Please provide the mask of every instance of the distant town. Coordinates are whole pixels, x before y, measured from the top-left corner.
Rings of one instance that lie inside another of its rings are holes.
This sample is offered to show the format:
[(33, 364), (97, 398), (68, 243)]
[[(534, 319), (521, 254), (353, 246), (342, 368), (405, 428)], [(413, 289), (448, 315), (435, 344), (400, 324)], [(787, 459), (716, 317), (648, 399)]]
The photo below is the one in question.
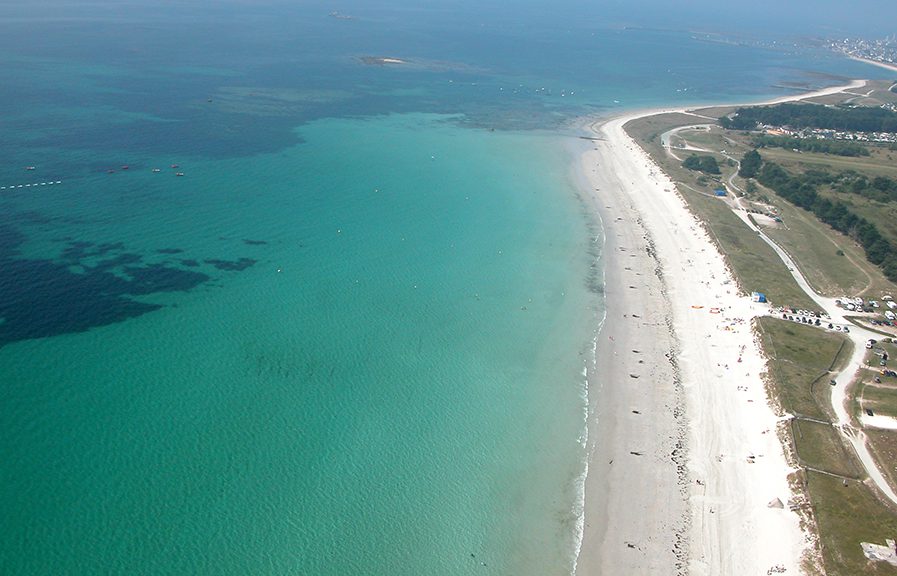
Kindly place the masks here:
[(838, 40), (832, 40), (830, 44), (830, 48), (835, 51), (851, 57), (861, 58), (878, 62), (897, 66), (897, 35), (893, 35), (882, 39), (871, 40), (863, 39), (846, 38)]
[[(797, 138), (807, 138), (841, 140), (864, 142), (897, 143), (897, 134), (890, 132), (872, 132), (848, 131), (814, 128), (793, 129), (783, 126), (761, 124), (757, 127), (769, 135), (778, 136), (787, 136)], [(895, 112), (893, 103), (881, 106)]]

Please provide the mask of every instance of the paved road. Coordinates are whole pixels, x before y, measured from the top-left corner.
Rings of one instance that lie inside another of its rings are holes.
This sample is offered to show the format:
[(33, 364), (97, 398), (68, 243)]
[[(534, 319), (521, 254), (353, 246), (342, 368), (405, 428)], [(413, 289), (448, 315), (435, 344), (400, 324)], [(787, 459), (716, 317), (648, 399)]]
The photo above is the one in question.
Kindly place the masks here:
[(830, 316), (832, 323), (850, 326), (850, 331), (847, 335), (853, 344), (853, 350), (849, 363), (832, 378), (837, 381), (837, 385), (832, 388), (831, 401), (836, 420), (833, 424), (854, 449), (870, 478), (884, 495), (897, 505), (897, 495), (885, 478), (869, 450), (864, 432), (853, 425), (847, 406), (849, 398), (849, 384), (860, 378), (866, 351), (865, 344), (867, 340), (880, 338), (879, 334), (853, 324), (845, 318), (845, 310), (835, 304), (835, 299), (822, 296), (813, 290), (790, 255), (764, 233), (762, 229), (753, 224), (744, 210), (737, 210), (736, 214), (774, 250), (789, 269), (795, 280), (804, 292), (823, 310)]

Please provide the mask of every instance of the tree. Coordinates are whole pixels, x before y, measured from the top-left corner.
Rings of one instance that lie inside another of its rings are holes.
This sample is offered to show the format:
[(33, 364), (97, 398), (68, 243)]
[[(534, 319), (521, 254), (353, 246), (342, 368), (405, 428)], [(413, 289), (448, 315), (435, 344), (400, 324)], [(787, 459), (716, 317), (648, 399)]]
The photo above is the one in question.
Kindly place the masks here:
[(705, 155), (700, 157), (700, 169), (704, 172), (710, 174), (720, 174), (719, 166), (717, 161), (714, 157), (709, 155)]
[(699, 156), (692, 154), (683, 162), (683, 167), (687, 168), (691, 170), (700, 171), (709, 174), (719, 174), (720, 172), (719, 166), (715, 158), (709, 155)]
[(743, 178), (755, 178), (762, 164), (762, 158), (756, 149), (746, 152), (741, 161), (741, 165), (738, 172), (738, 175)]
[(692, 170), (700, 170), (701, 164), (699, 157), (695, 154), (691, 154), (683, 163), (683, 167)]

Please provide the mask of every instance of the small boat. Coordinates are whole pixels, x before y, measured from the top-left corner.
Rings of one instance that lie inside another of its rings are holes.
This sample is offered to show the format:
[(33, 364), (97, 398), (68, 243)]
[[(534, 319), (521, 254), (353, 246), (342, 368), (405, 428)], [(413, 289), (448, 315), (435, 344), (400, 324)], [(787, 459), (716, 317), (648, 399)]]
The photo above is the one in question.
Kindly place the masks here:
[(159, 173), (161, 170), (158, 168), (153, 168), (152, 171), (154, 173)]
[(123, 170), (127, 170), (129, 169), (129, 165), (122, 165), (121, 168)]
[(25, 167), (25, 170), (30, 171), (32, 171), (36, 169), (36, 167), (34, 166), (29, 166)]
[(115, 170), (113, 169), (108, 169), (107, 172), (107, 174), (111, 174), (115, 173)]
[(181, 177), (185, 175), (183, 172), (177, 172), (175, 175), (179, 177)]
[(172, 164), (170, 167), (173, 169), (176, 169), (180, 166), (177, 164)]

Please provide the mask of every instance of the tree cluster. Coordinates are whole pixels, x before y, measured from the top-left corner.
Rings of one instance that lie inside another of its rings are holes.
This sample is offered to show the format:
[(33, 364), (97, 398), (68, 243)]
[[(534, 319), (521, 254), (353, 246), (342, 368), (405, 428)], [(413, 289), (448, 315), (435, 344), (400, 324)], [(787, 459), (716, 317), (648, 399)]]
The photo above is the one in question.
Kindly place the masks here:
[(839, 177), (836, 183), (836, 189), (841, 192), (859, 195), (871, 200), (884, 203), (893, 202), (897, 202), (897, 181), (887, 177), (879, 176), (871, 179), (852, 171), (842, 173)]
[(866, 147), (853, 142), (841, 140), (832, 140), (813, 138), (803, 138), (780, 136), (772, 136), (764, 135), (754, 137), (753, 143), (757, 148), (775, 147), (810, 152), (823, 153), (848, 157), (870, 156), (870, 151)]
[(744, 108), (738, 108), (733, 115), (720, 118), (719, 122), (724, 128), (736, 130), (753, 130), (760, 124), (776, 126), (789, 126), (795, 129), (811, 128), (863, 132), (897, 132), (897, 113), (881, 108), (864, 107), (830, 106), (810, 104), (784, 103), (780, 105)]
[(709, 174), (721, 174), (717, 160), (713, 156), (707, 155), (697, 156), (699, 155), (691, 154), (683, 163), (683, 167), (692, 170), (700, 171)]
[(741, 160), (738, 175), (743, 178), (754, 178), (759, 170), (763, 160), (757, 150), (751, 150), (746, 153)]
[(780, 166), (771, 162), (764, 162), (757, 176), (758, 181), (764, 185), (775, 190), (779, 195), (796, 205), (814, 213), (818, 218), (840, 232), (853, 238), (862, 246), (869, 261), (879, 267), (890, 280), (897, 281), (897, 257), (890, 242), (884, 238), (874, 224), (852, 212), (848, 205), (837, 200), (833, 201), (817, 194), (818, 185), (834, 183), (836, 178), (829, 174), (817, 171), (810, 171), (801, 175), (792, 175)]

